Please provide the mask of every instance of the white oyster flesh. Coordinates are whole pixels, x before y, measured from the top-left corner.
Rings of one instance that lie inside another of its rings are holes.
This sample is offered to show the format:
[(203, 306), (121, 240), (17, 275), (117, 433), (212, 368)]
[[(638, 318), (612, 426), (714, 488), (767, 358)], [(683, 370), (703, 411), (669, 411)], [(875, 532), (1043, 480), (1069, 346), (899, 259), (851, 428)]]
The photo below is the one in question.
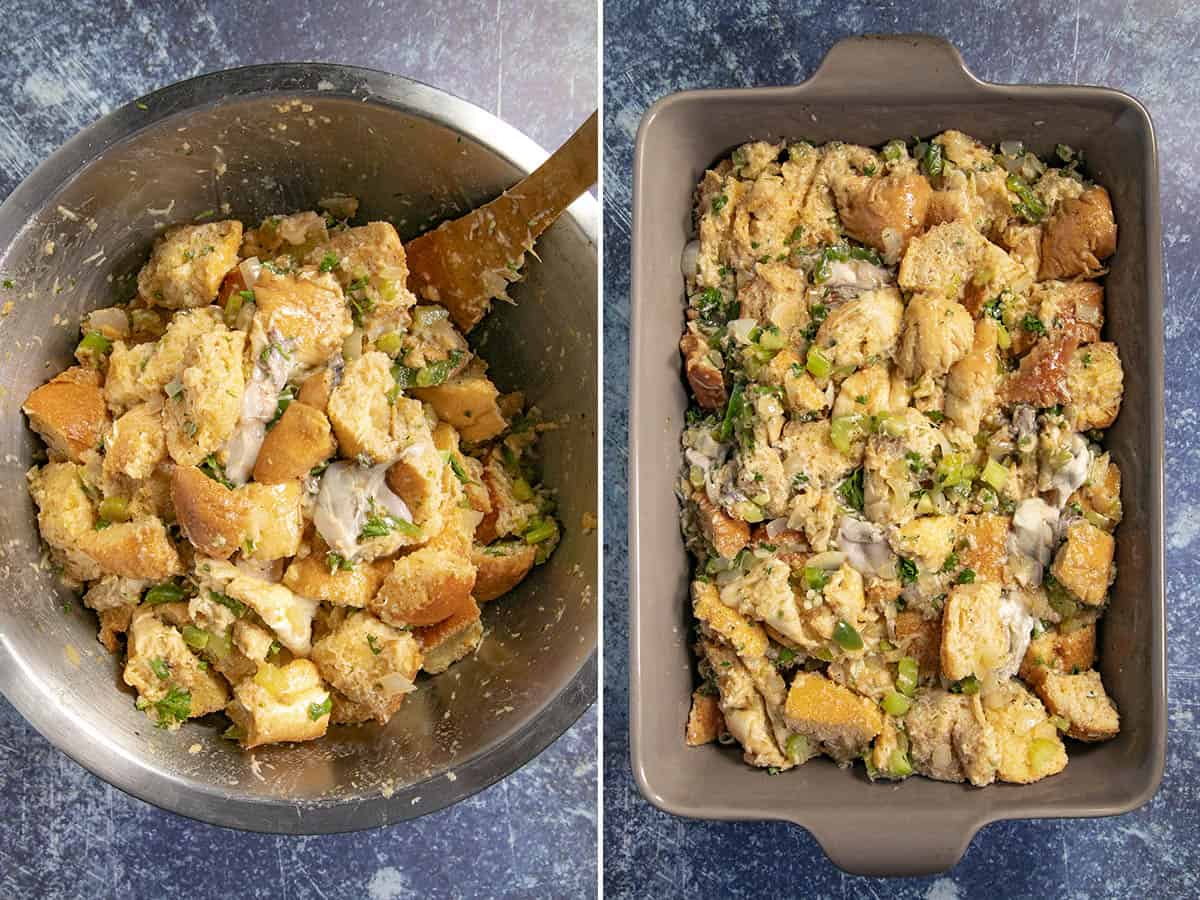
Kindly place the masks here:
[(1051, 480), (1051, 486), (1056, 491), (1057, 505), (1061, 509), (1073, 493), (1086, 482), (1091, 470), (1092, 455), (1087, 442), (1080, 434), (1073, 434), (1070, 446), (1071, 459), (1054, 473)]
[(1024, 499), (1015, 509), (1012, 521), (1012, 531), (1008, 539), (1008, 549), (1015, 576), (1022, 585), (1028, 587), (1041, 584), (1043, 568), (1050, 563), (1060, 511), (1038, 497)]
[(837, 537), (837, 543), (840, 550), (845, 553), (847, 562), (863, 576), (872, 576), (882, 574), (892, 568), (894, 557), (883, 529), (873, 523), (848, 516), (843, 516)]
[(244, 485), (249, 479), (266, 434), (266, 427), (276, 412), (280, 394), (291, 376), (293, 365), (283, 337), (273, 331), (270, 343), (259, 347), (252, 346), (255, 362), (250, 381), (243, 394), (241, 415), (238, 424), (226, 445), (226, 477), (236, 485)]
[(412, 522), (412, 514), (403, 500), (391, 491), (386, 482), (386, 474), (391, 462), (366, 467), (343, 461), (330, 465), (321, 478), (320, 487), (313, 509), (313, 522), (318, 532), (329, 547), (346, 559), (353, 559), (358, 552), (359, 538), (365, 524), (374, 509), (406, 522)]
[(1029, 645), (1032, 632), (1036, 622), (1021, 603), (1006, 592), (1002, 600), (999, 612), (1001, 621), (1008, 630), (1010, 641), (1010, 652), (997, 673), (998, 678), (1002, 683), (1017, 674)]

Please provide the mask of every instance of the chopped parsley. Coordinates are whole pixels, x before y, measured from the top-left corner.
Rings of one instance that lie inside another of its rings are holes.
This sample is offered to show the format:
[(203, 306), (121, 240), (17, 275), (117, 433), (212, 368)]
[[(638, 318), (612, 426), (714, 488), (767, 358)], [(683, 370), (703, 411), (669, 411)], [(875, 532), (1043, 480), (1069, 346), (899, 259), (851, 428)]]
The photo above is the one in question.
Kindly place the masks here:
[(379, 646), (378, 639), (375, 634), (367, 634), (367, 642), (373, 655), (379, 655), (382, 651), (382, 647)]
[(331, 712), (332, 706), (332, 695), (327, 695), (323, 702), (316, 704), (310, 704), (308, 712), (310, 720), (317, 721)]
[(355, 567), (354, 562), (335, 552), (331, 551), (326, 554), (326, 563), (329, 568), (331, 575), (335, 574), (339, 571), (353, 571)]
[(168, 666), (164, 660), (160, 657), (156, 657), (149, 660), (148, 664), (152, 672), (161, 680), (167, 680), (171, 674)]
[(318, 267), (320, 272), (327, 273), (332, 271), (340, 266), (340, 258), (331, 251), (324, 255)]
[(1039, 318), (1031, 314), (1026, 314), (1023, 319), (1021, 324), (1023, 329), (1028, 332), (1042, 336), (1046, 335), (1047, 331), (1045, 326)]
[(899, 557), (898, 570), (902, 584), (907, 585), (914, 583), (918, 577), (918, 568), (916, 564), (913, 560), (903, 557)]
[(247, 608), (244, 603), (223, 593), (209, 590), (210, 600), (229, 609), (236, 617), (241, 618), (245, 613)]
[(959, 572), (959, 573), (955, 580), (958, 585), (975, 583), (976, 573), (971, 568), (965, 568)]
[(728, 199), (726, 195), (722, 194), (714, 198), (711, 202), (711, 208), (714, 215), (720, 214), (723, 208), (727, 205)]
[(863, 469), (859, 468), (841, 482), (837, 489), (837, 493), (846, 506), (862, 513), (864, 506)]
[(190, 716), (191, 702), (191, 693), (172, 686), (164, 697), (153, 704), (158, 716), (157, 726), (164, 729), (174, 724), (185, 721)]
[(199, 468), (210, 478), (216, 481), (231, 490), (235, 487), (226, 475), (224, 467), (217, 458), (215, 454), (209, 454), (202, 462)]

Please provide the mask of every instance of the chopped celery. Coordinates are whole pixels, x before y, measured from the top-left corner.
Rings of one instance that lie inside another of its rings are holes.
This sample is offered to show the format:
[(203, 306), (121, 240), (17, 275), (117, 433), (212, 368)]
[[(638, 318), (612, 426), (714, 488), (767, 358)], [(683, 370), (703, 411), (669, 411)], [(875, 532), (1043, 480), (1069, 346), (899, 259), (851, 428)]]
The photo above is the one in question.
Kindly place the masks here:
[(894, 717), (900, 717), (906, 714), (911, 706), (911, 702), (908, 696), (898, 691), (893, 690), (888, 692), (881, 703), (882, 707), (887, 714)]
[(1007, 481), (1009, 474), (1009, 470), (1004, 466), (994, 460), (989, 459), (985, 465), (979, 478), (997, 491), (1001, 491), (1004, 487)]
[(811, 755), (810, 745), (807, 737), (800, 734), (793, 734), (787, 739), (786, 746), (786, 753), (789, 759), (793, 764), (798, 765), (808, 759)]
[(198, 628), (191, 624), (183, 625), (182, 635), (185, 642), (190, 646), (201, 651), (208, 645), (210, 638), (209, 632), (205, 630)]
[(890, 755), (888, 763), (888, 768), (889, 774), (895, 777), (902, 778), (912, 775), (913, 771), (908, 755), (905, 751), (899, 748), (895, 748)]
[(857, 630), (851, 625), (843, 620), (839, 620), (835, 626), (833, 636), (834, 640), (843, 650), (854, 651), (863, 649), (863, 641)]
[(804, 578), (808, 587), (813, 590), (822, 590), (828, 582), (830, 577), (828, 572), (823, 569), (813, 566), (804, 566)]
[(1029, 756), (1029, 763), (1032, 770), (1036, 773), (1049, 767), (1053, 764), (1054, 758), (1058, 753), (1060, 748), (1060, 742), (1049, 738), (1036, 738), (1030, 743)]
[(897, 691), (906, 696), (911, 697), (915, 692), (919, 678), (919, 666), (917, 661), (914, 657), (904, 656), (898, 662), (897, 676), (895, 683)]
[(110, 522), (126, 522), (130, 517), (127, 499), (118, 496), (106, 497), (100, 504), (98, 511), (100, 518)]
[(812, 344), (808, 350), (806, 360), (806, 367), (809, 373), (818, 378), (826, 378), (832, 373), (832, 363), (828, 357), (824, 354), (819, 346)]
[(844, 455), (850, 455), (854, 442), (866, 433), (866, 416), (857, 413), (841, 416), (835, 416), (831, 419), (830, 432), (830, 439), (834, 446)]

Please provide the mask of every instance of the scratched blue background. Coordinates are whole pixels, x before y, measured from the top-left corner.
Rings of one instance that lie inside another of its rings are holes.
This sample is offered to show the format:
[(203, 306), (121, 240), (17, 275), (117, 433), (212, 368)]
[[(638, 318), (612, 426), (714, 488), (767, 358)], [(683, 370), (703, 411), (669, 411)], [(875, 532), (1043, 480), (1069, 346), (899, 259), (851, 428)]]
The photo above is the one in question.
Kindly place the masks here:
[[(1198, 446), (1200, 372), (1193, 361), (1199, 334), (1196, 209), (1200, 207), (1200, 131), (1197, 127), (1200, 8), (1190, 3), (1043, 2), (983, 3), (837, 0), (794, 4), (710, 4), (684, 0), (608, 0), (605, 9), (605, 349), (607, 572), (605, 591), (605, 884), (609, 897), (921, 897), (938, 900), (972, 897), (1195, 897), (1200, 895), (1200, 808), (1196, 780), (1200, 765), (1196, 716), (1200, 708), (1200, 652), (1194, 640), (1200, 568), (1194, 553), (1200, 546), (1200, 450)], [(624, 529), (619, 527), (626, 508), (629, 287), (630, 177), (635, 130), (646, 107), (665, 94), (684, 89), (794, 83), (808, 76), (834, 41), (858, 32), (926, 31), (952, 39), (976, 75), (997, 82), (1097, 83), (1127, 90), (1150, 107), (1160, 147), (1167, 287), (1166, 340), (1168, 600), (1170, 609), (1169, 744), (1166, 778), (1154, 801), (1138, 812), (1114, 819), (1002, 822), (982, 829), (961, 863), (944, 876), (900, 882), (849, 877), (832, 866), (806, 831), (786, 824), (704, 823), (675, 818), (651, 808), (636, 791), (628, 761), (627, 672), (627, 561)]]
[[(251, 835), (210, 827), (159, 811), (102, 783), (50, 746), (0, 697), (0, 898), (21, 898), (305, 898), (578, 897), (595, 895), (596, 762), (597, 714), (595, 708), (533, 762), (504, 781), (449, 810), (396, 826), (352, 835), (306, 838)], [(200, 73), (250, 63), (304, 59), (360, 64), (407, 75), (451, 91), (499, 115), (548, 148), (556, 146), (597, 106), (596, 13), (592, 0), (488, 0), (458, 3), (254, 2), (103, 3), (4, 0), (0, 10), (0, 199), (69, 135), (113, 108), (156, 87)]]

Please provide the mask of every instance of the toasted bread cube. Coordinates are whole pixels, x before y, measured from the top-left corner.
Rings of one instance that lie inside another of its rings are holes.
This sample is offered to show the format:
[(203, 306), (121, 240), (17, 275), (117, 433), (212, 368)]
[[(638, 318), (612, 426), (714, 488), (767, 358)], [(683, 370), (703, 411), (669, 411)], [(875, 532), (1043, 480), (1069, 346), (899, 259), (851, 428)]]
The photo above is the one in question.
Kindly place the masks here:
[(1123, 370), (1116, 345), (1108, 342), (1080, 345), (1069, 363), (1067, 378), (1070, 401), (1066, 412), (1075, 431), (1109, 428), (1118, 416), (1123, 395)]
[(53, 458), (63, 458), (77, 463), (82, 462), (84, 454), (97, 448), (108, 425), (108, 415), (99, 375), (93, 370), (73, 366), (30, 393), (23, 406), (31, 427), (46, 443)]
[(1076, 276), (1093, 277), (1101, 272), (1104, 260), (1116, 251), (1117, 229), (1108, 192), (1104, 187), (1096, 186), (1085, 191), (1076, 199), (1065, 199), (1044, 227), (1039, 274), (1040, 280), (1072, 278)]
[(226, 274), (237, 264), (238, 250), (242, 239), (243, 225), (236, 219), (204, 224), (177, 226), (168, 229), (156, 242), (150, 259), (138, 274), (138, 293), (149, 305), (175, 309), (202, 307), (212, 303)]
[(441, 622), (428, 626), (416, 628), (414, 632), (423, 653), (422, 669), (431, 674), (440, 673), (475, 650), (483, 637), (483, 629), (478, 605), (469, 597), (467, 604)]
[(361, 562), (350, 569), (336, 568), (331, 570), (327, 560), (327, 548), (322, 544), (305, 557), (293, 559), (284, 573), (283, 584), (295, 593), (337, 606), (364, 608), (370, 603), (393, 565), (391, 560), (377, 560)]
[(702, 408), (714, 410), (723, 409), (727, 399), (723, 371), (712, 361), (711, 350), (705, 337), (693, 331), (686, 331), (680, 341), (680, 351), (683, 357), (685, 375), (697, 404)]
[(474, 592), (477, 602), (482, 603), (491, 601), (507, 593), (514, 588), (528, 575), (534, 564), (537, 546), (515, 542), (500, 542), (485, 547), (477, 544), (472, 547), (471, 562), (476, 568), (476, 578)]
[(111, 653), (116, 653), (122, 648), (117, 636), (128, 632), (136, 606), (123, 606), (105, 610), (98, 613), (99, 628), (97, 636), (100, 643)]
[(971, 350), (951, 367), (947, 377), (944, 404), (945, 415), (967, 433), (977, 433), (982, 420), (994, 407), (999, 379), (997, 367), (998, 326), (995, 320), (985, 316), (975, 323)]
[(263, 662), (255, 675), (240, 682), (234, 690), (234, 698), (226, 708), (226, 712), (241, 732), (240, 745), (246, 749), (270, 743), (313, 740), (324, 736), (330, 722), (331, 694), (321, 680), (317, 667), (308, 659), (295, 659), (283, 667)]
[(305, 379), (297, 396), (297, 401), (325, 413), (329, 399), (334, 388), (335, 377), (332, 369), (325, 367), (317, 371)]
[(1078, 503), (1090, 522), (1107, 531), (1112, 531), (1123, 517), (1123, 508), (1121, 500), (1121, 474), (1119, 468), (1107, 452), (1094, 457), (1088, 481), (1071, 496), (1069, 503)]
[(368, 603), (368, 608), (387, 624), (398, 626), (429, 626), (440, 622), (474, 602), (471, 598), (475, 582), (475, 569), (469, 559), (441, 547), (426, 546), (398, 559), (376, 594)]
[(305, 366), (320, 366), (340, 351), (344, 340), (354, 330), (350, 308), (336, 279), (330, 274), (307, 268), (294, 273), (277, 274), (264, 267), (254, 287), (256, 309), (254, 331), (273, 338), (280, 336), (287, 343), (292, 359)]
[(1002, 396), (1008, 403), (1025, 403), (1041, 408), (1070, 403), (1071, 395), (1068, 376), (1077, 348), (1077, 340), (1073, 334), (1055, 333), (1048, 337), (1040, 339), (1030, 352), (1022, 358), (1018, 370), (1008, 376), (1002, 387)]
[(724, 730), (725, 725), (717, 696), (698, 689), (693, 692), (692, 703), (686, 728), (686, 742), (688, 746), (700, 746), (715, 741)]
[(919, 174), (898, 172), (877, 178), (860, 177), (847, 180), (848, 184), (835, 191), (842, 225), (849, 236), (879, 251), (887, 264), (895, 264), (901, 257), (912, 239), (923, 230), (931, 194), (928, 180)]
[(1069, 723), (1068, 735), (1078, 740), (1091, 742), (1111, 739), (1119, 733), (1120, 724), (1118, 711), (1106, 693), (1099, 673), (1093, 669), (1079, 674), (1063, 674), (1048, 671), (1036, 690), (1051, 714), (1066, 719)]
[(104, 394), (107, 406), (117, 416), (136, 405), (154, 400), (158, 397), (160, 387), (143, 379), (143, 374), (155, 353), (156, 343), (147, 343), (128, 346), (119, 340), (114, 342), (109, 358), (104, 388)]
[(244, 500), (244, 516), (240, 543), (244, 556), (261, 561), (269, 561), (294, 556), (299, 548), (305, 525), (302, 509), (302, 488), (298, 479), (278, 484), (260, 484), (252, 482), (238, 489)]
[(95, 560), (83, 550), (80, 544), (82, 536), (92, 531), (96, 522), (96, 512), (84, 489), (81, 478), (82, 468), (72, 463), (50, 463), (28, 473), (31, 494), (38, 508), (38, 523), (41, 536), (64, 566), (64, 576), (70, 580), (85, 581), (97, 578), (103, 574)]
[(250, 607), (274, 633), (283, 646), (298, 656), (308, 656), (311, 649), (312, 624), (319, 604), (317, 600), (296, 594), (283, 585), (274, 583), (252, 576), (240, 573), (225, 586), (224, 593)]
[(894, 534), (891, 543), (897, 555), (913, 559), (924, 571), (933, 572), (940, 570), (953, 550), (957, 536), (958, 520), (952, 516), (931, 515), (914, 518), (903, 524)]
[(100, 530), (85, 532), (80, 538), (80, 548), (94, 559), (104, 572), (133, 579), (162, 580), (183, 572), (182, 562), (161, 520), (152, 516), (143, 516), (128, 522), (111, 524)]
[(900, 334), (904, 308), (899, 292), (893, 287), (889, 286), (863, 292), (835, 307), (820, 325), (815, 338), (816, 343), (836, 368), (865, 366), (871, 358), (890, 356), (893, 352)]
[(1029, 784), (1060, 772), (1066, 767), (1068, 760), (1066, 750), (1055, 726), (1050, 720), (1041, 702), (1017, 681), (1009, 681), (998, 690), (996, 695), (987, 697), (983, 705), (985, 716), (995, 732), (999, 753), (997, 776), (1000, 781), (1021, 784)]
[(386, 478), (389, 489), (403, 500), (412, 514), (414, 522), (427, 534), (437, 534), (443, 527), (442, 508), (446, 502), (445, 477), (447, 466), (437, 446), (423, 407), (419, 402), (408, 398), (398, 398), (394, 408), (391, 428), (401, 456), (389, 467)]
[(800, 359), (791, 349), (785, 348), (776, 354), (763, 370), (762, 379), (768, 383), (778, 385), (783, 388), (786, 408), (791, 412), (801, 414), (823, 411), (828, 408), (828, 400)]
[(332, 701), (331, 723), (339, 725), (348, 725), (365, 723), (373, 720), (372, 713), (368, 707), (350, 700), (336, 691), (331, 691)]
[(950, 299), (961, 299), (987, 249), (988, 241), (970, 225), (959, 220), (935, 225), (911, 240), (901, 262), (898, 275), (899, 286), (907, 292), (920, 292), (933, 294)]
[(697, 492), (693, 497), (699, 526), (702, 534), (722, 558), (731, 559), (748, 544), (750, 535), (749, 525), (745, 522), (731, 517), (718, 507), (711, 503), (703, 492)]
[(376, 463), (390, 460), (396, 455), (397, 445), (391, 429), (392, 407), (387, 396), (396, 385), (391, 373), (391, 359), (382, 352), (372, 351), (350, 362), (346, 367), (343, 379), (330, 395), (327, 413), (340, 447), (341, 455), (347, 458), (365, 457)]
[(1066, 541), (1058, 551), (1051, 567), (1051, 572), (1055, 579), (1082, 602), (1092, 606), (1097, 606), (1103, 603), (1113, 576), (1113, 559), (1116, 541), (1112, 535), (1085, 521), (1079, 521), (1068, 527)]
[(895, 620), (895, 642), (907, 655), (917, 659), (919, 670), (919, 677), (923, 680), (936, 677), (940, 671), (940, 653), (942, 630), (942, 623), (940, 619), (927, 619), (917, 610), (904, 610), (897, 613)]
[(1007, 540), (1011, 525), (1011, 517), (987, 513), (963, 515), (959, 530), (967, 546), (958, 551), (959, 564), (975, 572), (977, 580), (1001, 583), (1004, 579), (1006, 562), (1008, 557)]
[(409, 310), (416, 302), (415, 296), (407, 289), (408, 271), (405, 250), (393, 225), (386, 222), (371, 222), (366, 225), (347, 229), (312, 250), (307, 257), (309, 264), (318, 265), (330, 254), (339, 260), (333, 272), (348, 295), (358, 297), (362, 326), (368, 338), (373, 341), (383, 333), (406, 330), (410, 317)]
[(883, 727), (883, 717), (877, 705), (866, 698), (816, 672), (798, 672), (793, 680), (787, 696), (784, 714), (788, 726), (797, 732), (818, 741), (836, 760), (846, 761), (861, 755)]
[(957, 585), (950, 591), (944, 607), (940, 655), (942, 675), (953, 682), (974, 675), (981, 680), (1004, 663), (1010, 647), (1009, 633), (1001, 614), (1002, 592), (997, 582), (977, 582), (972, 584)]
[(694, 581), (691, 586), (693, 610), (696, 617), (705, 627), (705, 634), (728, 645), (740, 656), (761, 656), (766, 653), (769, 643), (765, 632), (759, 624), (748, 619), (738, 611), (727, 606), (722, 602), (716, 586), (708, 582)]
[(716, 642), (701, 639), (700, 645), (705, 661), (701, 666), (710, 671), (719, 691), (719, 706), (729, 732), (742, 745), (744, 762), (759, 767), (791, 768), (792, 763), (780, 749), (764, 700), (747, 668), (732, 649)]
[(187, 466), (177, 466), (172, 473), (171, 494), (179, 525), (188, 541), (203, 555), (219, 559), (226, 559), (239, 549), (242, 539), (246, 515), (244, 494), (229, 489), (207, 476), (198, 468)]
[(140, 608), (133, 615), (128, 634), (128, 656), (123, 675), (125, 683), (137, 689), (147, 715), (162, 727), (174, 729), (186, 718), (198, 717), (224, 708), (229, 696), (226, 683), (219, 675), (201, 667), (199, 658), (192, 654), (179, 631), (161, 621), (152, 608)]
[(189, 347), (183, 359), (184, 368), (178, 377), (180, 391), (165, 401), (163, 421), (170, 455), (179, 465), (197, 465), (208, 455), (224, 446), (239, 421), (245, 384), (242, 361), (245, 335), (239, 331), (222, 329), (198, 337)]
[(1000, 752), (995, 731), (987, 720), (978, 694), (970, 695), (955, 694), (940, 690), (925, 690), (918, 694), (904, 720), (910, 743), (910, 760), (915, 771), (937, 780), (956, 782), (968, 780), (975, 786), (984, 786), (993, 782), (1000, 764)]
[(439, 419), (455, 427), (465, 442), (472, 443), (484, 442), (498, 435), (509, 426), (498, 405), (499, 391), (482, 370), (473, 364), (441, 385), (427, 388), (412, 388), (409, 393), (433, 407)]
[(312, 656), (323, 678), (348, 699), (369, 709), (376, 721), (385, 725), (401, 704), (405, 695), (415, 689), (414, 681), (422, 663), (422, 654), (417, 642), (411, 634), (391, 628), (367, 612), (354, 612), (345, 619), (337, 629), (314, 644)]
[(1093, 622), (1067, 631), (1049, 629), (1031, 640), (1022, 662), (1019, 674), (1022, 679), (1035, 687), (1041, 683), (1046, 673), (1051, 671), (1069, 674), (1075, 674), (1090, 669), (1095, 661), (1096, 627)]
[(315, 467), (331, 457), (335, 452), (330, 423), (322, 411), (297, 400), (289, 404), (280, 420), (268, 431), (259, 451), (253, 472), (254, 480), (265, 484), (276, 484), (303, 478)]
[(490, 508), (476, 528), (475, 539), (481, 544), (490, 544), (502, 537), (518, 534), (523, 530), (530, 518), (537, 514), (538, 508), (531, 500), (519, 501), (514, 492), (514, 481), (505, 468), (498, 452), (488, 454), (483, 473), (483, 483), (489, 494)]
[(909, 378), (915, 380), (926, 374), (936, 378), (945, 375), (951, 367), (966, 355), (973, 345), (975, 329), (973, 318), (964, 306), (955, 300), (934, 294), (921, 293), (914, 296), (905, 307), (902, 333), (896, 359), (897, 367)]
[(151, 477), (157, 467), (167, 456), (165, 433), (162, 424), (161, 404), (156, 401), (136, 405), (114, 422), (106, 441), (106, 451), (103, 466), (105, 476), (110, 479), (116, 476), (122, 476), (139, 481)]

